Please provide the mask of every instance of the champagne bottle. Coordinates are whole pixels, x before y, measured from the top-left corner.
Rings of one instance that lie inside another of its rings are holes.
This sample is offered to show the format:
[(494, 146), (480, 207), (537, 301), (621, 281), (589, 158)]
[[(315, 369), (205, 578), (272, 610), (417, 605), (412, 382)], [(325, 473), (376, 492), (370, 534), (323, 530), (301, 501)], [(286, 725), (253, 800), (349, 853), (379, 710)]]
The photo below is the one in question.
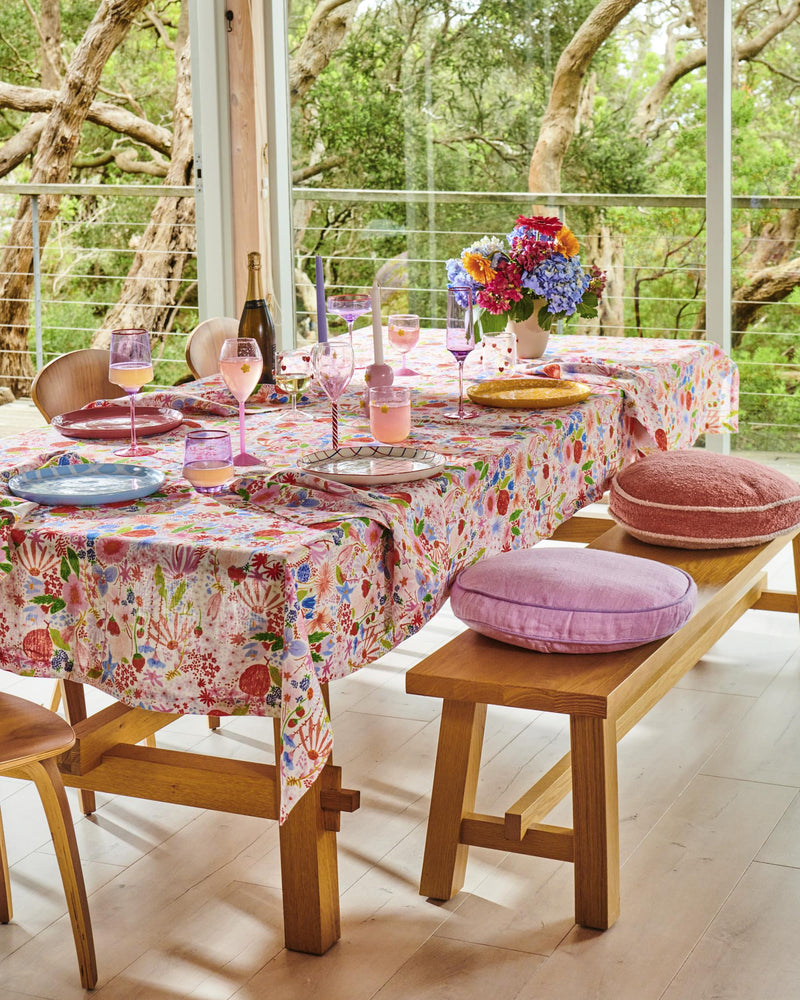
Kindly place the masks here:
[(253, 339), (258, 343), (263, 359), (263, 367), (259, 382), (273, 384), (275, 380), (274, 376), (276, 349), (274, 324), (263, 293), (261, 275), (261, 256), (259, 252), (249, 252), (248, 257), (248, 279), (246, 299), (239, 323), (238, 336)]

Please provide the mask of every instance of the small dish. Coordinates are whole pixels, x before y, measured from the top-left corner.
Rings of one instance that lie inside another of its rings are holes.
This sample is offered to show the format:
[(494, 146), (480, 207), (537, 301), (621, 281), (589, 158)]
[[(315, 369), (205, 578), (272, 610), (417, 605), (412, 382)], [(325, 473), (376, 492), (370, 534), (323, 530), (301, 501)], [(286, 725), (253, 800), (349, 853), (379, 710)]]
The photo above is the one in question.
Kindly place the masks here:
[(108, 463), (89, 463), (57, 466), (29, 471), (12, 477), (8, 484), (10, 492), (17, 496), (40, 504), (88, 506), (137, 499), (153, 493), (164, 483), (165, 474), (157, 470), (139, 465)]
[[(51, 424), (58, 432), (67, 437), (83, 439), (105, 439), (112, 440), (129, 438), (131, 431), (129, 405), (111, 405), (72, 411), (54, 417)], [(137, 437), (146, 437), (164, 433), (180, 425), (184, 417), (180, 411), (168, 407), (136, 406), (135, 419)]]
[(485, 381), (468, 387), (467, 394), (472, 402), (489, 407), (528, 409), (542, 409), (575, 404), (588, 398), (592, 391), (589, 386), (575, 381), (546, 378), (534, 378), (511, 378)]
[(300, 468), (309, 473), (338, 482), (359, 486), (410, 482), (429, 478), (442, 472), (445, 465), (445, 457), (432, 451), (402, 446), (383, 446), (365, 445), (361, 446), (321, 450), (305, 456)]

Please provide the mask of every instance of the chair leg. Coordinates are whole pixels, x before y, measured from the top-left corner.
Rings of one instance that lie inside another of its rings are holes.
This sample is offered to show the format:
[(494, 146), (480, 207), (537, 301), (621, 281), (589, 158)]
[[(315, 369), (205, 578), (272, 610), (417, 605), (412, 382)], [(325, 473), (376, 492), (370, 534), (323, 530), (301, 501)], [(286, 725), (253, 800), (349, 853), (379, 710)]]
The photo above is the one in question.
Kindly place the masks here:
[(486, 705), (445, 700), (443, 704), (427, 834), (419, 894), (438, 900), (449, 900), (463, 887), (469, 847), (460, 843), (460, 825), (464, 814), (474, 810), (486, 716)]
[(58, 680), (55, 685), (50, 705), (50, 711), (57, 713), (62, 700), (64, 681)]
[(570, 716), (573, 811), (575, 901), (575, 921), (584, 926), (605, 930), (615, 922), (620, 911), (619, 812), (618, 806), (616, 720), (585, 716)]
[(54, 759), (48, 758), (17, 769), (14, 773), (26, 776), (35, 782), (40, 795), (50, 829), (64, 887), (77, 952), (81, 983), (85, 989), (93, 989), (97, 981), (97, 971), (94, 945), (86, 892), (72, 819), (62, 780)]
[(0, 923), (8, 923), (12, 918), (12, 908), (7, 851), (3, 832), (2, 819), (0, 815)]
[(212, 730), (216, 729), (220, 727), (220, 716), (207, 716), (208, 724), (208, 728)]
[[(69, 681), (58, 682), (62, 690), (65, 709), (65, 716), (68, 723), (73, 726), (87, 718), (84, 687), (81, 683)], [(81, 789), (78, 794), (81, 810), (85, 815), (89, 815), (96, 810), (96, 799), (94, 791)]]

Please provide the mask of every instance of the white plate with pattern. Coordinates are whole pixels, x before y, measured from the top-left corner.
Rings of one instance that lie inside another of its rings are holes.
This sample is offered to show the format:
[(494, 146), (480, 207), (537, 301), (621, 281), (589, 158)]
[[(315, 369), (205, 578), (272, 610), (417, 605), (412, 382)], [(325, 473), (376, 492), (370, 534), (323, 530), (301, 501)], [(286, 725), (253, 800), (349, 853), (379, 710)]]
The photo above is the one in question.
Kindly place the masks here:
[(359, 486), (412, 482), (432, 477), (441, 473), (445, 466), (445, 457), (434, 452), (407, 446), (365, 445), (317, 451), (305, 456), (300, 467), (303, 471), (338, 482)]

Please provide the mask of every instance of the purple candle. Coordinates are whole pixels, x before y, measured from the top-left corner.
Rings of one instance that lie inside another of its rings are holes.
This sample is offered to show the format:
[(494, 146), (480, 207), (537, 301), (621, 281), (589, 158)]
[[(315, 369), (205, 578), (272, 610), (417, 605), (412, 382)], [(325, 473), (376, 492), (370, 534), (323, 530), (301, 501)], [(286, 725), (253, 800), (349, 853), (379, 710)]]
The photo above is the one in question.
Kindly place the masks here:
[(317, 322), (318, 330), (318, 340), (321, 344), (327, 341), (327, 327), (325, 291), (321, 256), (317, 254), (315, 259), (316, 275)]

